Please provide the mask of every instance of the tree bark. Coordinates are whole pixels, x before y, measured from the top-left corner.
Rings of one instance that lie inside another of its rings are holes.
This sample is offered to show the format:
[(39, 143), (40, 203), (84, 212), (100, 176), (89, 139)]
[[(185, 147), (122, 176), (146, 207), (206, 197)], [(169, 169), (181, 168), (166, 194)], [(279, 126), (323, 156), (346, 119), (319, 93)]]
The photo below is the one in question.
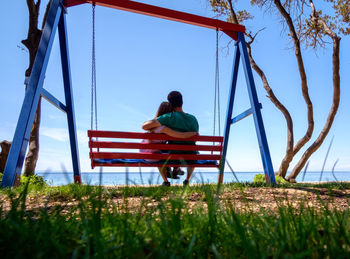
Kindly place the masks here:
[(7, 159), (11, 145), (11, 142), (5, 140), (0, 142), (1, 149), (0, 158), (0, 172), (4, 172), (5, 167)]
[(39, 99), (38, 105), (35, 116), (30, 135), (28, 152), (27, 153), (25, 160), (25, 166), (23, 174), (25, 176), (35, 175), (34, 174), (38, 158), (39, 150), (39, 132), (41, 117), (41, 96)]
[(294, 183), (297, 176), (305, 165), (308, 160), (313, 153), (321, 146), (324, 140), (328, 134), (333, 122), (339, 106), (340, 98), (340, 86), (339, 63), (339, 54), (340, 38), (336, 37), (333, 42), (333, 102), (325, 124), (321, 132), (317, 138), (313, 143), (304, 153), (302, 157), (289, 175), (288, 174), (287, 180)]
[(250, 44), (247, 44), (248, 53), (251, 64), (254, 70), (255, 70), (262, 80), (264, 89), (265, 89), (271, 102), (280, 110), (285, 118), (287, 125), (287, 142), (286, 153), (284, 158), (281, 163), (278, 173), (281, 175), (280, 172), (286, 172), (294, 156), (293, 153), (294, 138), (293, 131), (293, 121), (291, 116), (289, 112), (285, 106), (278, 100), (270, 86), (265, 74), (256, 63), (252, 56), (251, 48)]
[[(251, 48), (251, 44), (254, 40), (251, 34), (247, 33), (246, 34), (251, 40), (247, 45), (250, 62), (253, 68), (261, 78), (265, 89), (271, 102), (280, 110), (286, 119), (287, 127), (287, 144), (286, 153), (281, 163), (279, 170), (277, 174), (283, 177), (290, 181), (293, 181), (305, 164), (310, 156), (321, 146), (331, 127), (339, 105), (340, 94), (339, 61), (339, 51), (340, 39), (327, 25), (323, 20), (318, 17), (312, 0), (308, 0), (312, 9), (312, 15), (314, 20), (316, 19), (323, 27), (324, 31), (332, 38), (334, 47), (333, 48), (333, 86), (334, 90), (333, 99), (333, 103), (324, 127), (322, 131), (314, 143), (307, 149), (298, 163), (292, 171), (292, 173), (286, 178), (286, 174), (291, 162), (295, 156), (305, 144), (309, 142), (312, 136), (314, 129), (314, 122), (313, 105), (309, 95), (307, 78), (301, 52), (300, 39), (295, 29), (293, 21), (290, 14), (286, 10), (286, 8), (290, 8), (290, 2), (285, 2), (287, 5), (282, 5), (280, 0), (274, 0), (272, 1), (288, 26), (290, 36), (293, 42), (301, 83), (301, 88), (304, 100), (306, 104), (307, 110), (308, 125), (305, 134), (294, 146), (293, 121), (287, 109), (279, 101), (274, 94), (270, 86), (264, 73), (256, 63), (252, 55)], [(232, 0), (227, 0), (228, 4), (226, 8), (230, 10), (233, 23), (238, 23), (238, 19), (232, 4)], [(261, 5), (265, 5), (267, 2), (262, 1)]]
[[(277, 174), (285, 177), (286, 173), (293, 158), (295, 154), (294, 151), (294, 140), (293, 121), (291, 116), (289, 112), (285, 106), (278, 100), (269, 84), (269, 83), (265, 74), (255, 61), (252, 55), (251, 44), (254, 40), (255, 37), (247, 33), (246, 34), (251, 40), (251, 42), (247, 44), (248, 53), (250, 62), (253, 68), (260, 77), (262, 81), (264, 89), (265, 89), (270, 100), (283, 115), (285, 118), (287, 126), (287, 139), (286, 152), (284, 157), (280, 165), (279, 170)], [(234, 23), (238, 24), (238, 19), (233, 7), (232, 0), (228, 0), (230, 12), (231, 12)], [(299, 48), (300, 50), (300, 45)]]
[[(42, 0), (38, 0), (35, 4), (35, 0), (27, 0), (27, 5), (29, 12), (29, 24), (27, 38), (21, 42), (28, 48), (29, 54), (29, 65), (25, 73), (26, 78), (30, 76), (33, 66), (34, 62), (41, 38), (42, 30), (38, 29), (38, 19), (41, 1)], [(27, 155), (25, 159), (24, 170), (24, 176), (33, 175), (35, 170), (39, 152), (39, 132), (41, 112), (41, 97), (40, 97), (30, 135), (29, 143), (29, 147)], [(50, 3), (47, 6), (43, 21), (43, 26), (45, 22), (48, 10)]]
[(38, 0), (36, 4), (35, 4), (34, 0), (27, 0), (27, 5), (29, 13), (29, 24), (27, 36), (27, 39), (23, 40), (22, 41), (22, 42), (27, 48), (29, 52), (29, 65), (25, 73), (25, 76), (28, 77), (30, 76), (31, 72), (34, 62), (36, 54), (39, 44), (42, 32), (42, 31), (38, 29), (38, 19), (41, 1), (42, 0)]
[(309, 0), (312, 10), (312, 15), (313, 19), (321, 25), (324, 29), (327, 35), (331, 37), (333, 42), (332, 66), (333, 80), (333, 101), (325, 124), (322, 130), (316, 140), (312, 144), (304, 153), (299, 161), (288, 176), (287, 180), (294, 183), (297, 176), (313, 153), (317, 151), (322, 144), (328, 134), (330, 129), (332, 125), (336, 114), (338, 110), (340, 99), (340, 76), (339, 72), (340, 68), (340, 61), (339, 56), (340, 42), (341, 38), (336, 35), (326, 24), (322, 19), (318, 19), (316, 11), (312, 0)]
[(297, 34), (292, 20), (289, 14), (282, 5), (279, 0), (274, 0), (274, 3), (278, 10), (285, 20), (289, 29), (290, 35), (293, 41), (295, 50), (295, 54), (297, 61), (298, 68), (301, 81), (301, 86), (302, 92), (307, 108), (308, 126), (306, 132), (302, 138), (296, 144), (293, 149), (293, 154), (287, 153), (282, 162), (278, 175), (279, 175), (285, 178), (289, 165), (295, 155), (311, 138), (313, 133), (314, 127), (313, 109), (313, 105), (309, 96), (307, 78), (303, 61), (303, 58), (301, 52), (300, 41)]

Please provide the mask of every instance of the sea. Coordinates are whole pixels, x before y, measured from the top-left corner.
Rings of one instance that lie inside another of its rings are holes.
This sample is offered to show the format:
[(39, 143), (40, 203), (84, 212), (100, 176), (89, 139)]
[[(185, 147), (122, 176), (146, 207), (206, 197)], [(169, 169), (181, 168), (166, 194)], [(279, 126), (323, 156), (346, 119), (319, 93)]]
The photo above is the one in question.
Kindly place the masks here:
[[(82, 182), (86, 184), (93, 185), (117, 186), (124, 185), (158, 185), (162, 183), (162, 179), (158, 172), (89, 172), (82, 172), (81, 174)], [(309, 171), (311, 172), (300, 173), (296, 179), (299, 182), (339, 182), (350, 181), (350, 171), (343, 171), (331, 172), (327, 171), (323, 172), (317, 171)], [(73, 182), (73, 173), (53, 172), (41, 172), (36, 175), (42, 176), (47, 183), (52, 186), (56, 186), (69, 184)], [(241, 182), (252, 182), (255, 175), (260, 174), (264, 172), (224, 172), (224, 183)], [(192, 176), (190, 183), (217, 183), (218, 172), (201, 172), (195, 171)], [(182, 184), (183, 180), (185, 180), (185, 175), (180, 177), (180, 179), (169, 179), (172, 184)]]

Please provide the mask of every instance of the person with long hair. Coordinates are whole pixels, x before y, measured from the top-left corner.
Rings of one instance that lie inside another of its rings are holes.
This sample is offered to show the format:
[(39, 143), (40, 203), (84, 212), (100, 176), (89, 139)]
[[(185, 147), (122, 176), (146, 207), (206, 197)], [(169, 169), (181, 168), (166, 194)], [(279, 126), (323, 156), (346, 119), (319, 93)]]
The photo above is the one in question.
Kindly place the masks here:
[[(190, 132), (182, 132), (174, 130), (166, 126), (162, 125), (157, 127), (148, 129), (149, 132), (156, 133), (163, 133), (176, 138), (189, 138), (198, 134), (199, 133), (194, 131)], [(169, 102), (162, 102), (159, 107), (156, 114), (155, 119), (165, 114), (174, 112), (173, 108)], [(178, 167), (173, 167), (172, 171), (170, 167), (168, 167), (164, 170), (166, 170), (166, 176), (169, 178), (175, 179), (179, 179), (178, 175), (182, 175), (185, 173)], [(166, 143), (166, 141), (162, 140), (145, 140), (142, 142), (149, 143)], [(162, 151), (160, 150), (140, 150), (141, 152), (146, 153), (162, 153)], [(153, 162), (158, 161), (157, 160), (150, 160), (146, 160)]]

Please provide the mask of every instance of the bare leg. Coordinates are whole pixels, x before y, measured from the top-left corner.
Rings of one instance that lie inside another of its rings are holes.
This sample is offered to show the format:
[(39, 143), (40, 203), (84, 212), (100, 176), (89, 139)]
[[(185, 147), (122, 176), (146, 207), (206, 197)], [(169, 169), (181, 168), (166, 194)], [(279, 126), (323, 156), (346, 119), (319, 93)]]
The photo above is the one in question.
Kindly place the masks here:
[(158, 169), (162, 177), (164, 182), (168, 182), (167, 176), (166, 173), (166, 167), (158, 167)]
[(186, 180), (189, 181), (195, 168), (193, 167), (187, 167), (187, 175)]

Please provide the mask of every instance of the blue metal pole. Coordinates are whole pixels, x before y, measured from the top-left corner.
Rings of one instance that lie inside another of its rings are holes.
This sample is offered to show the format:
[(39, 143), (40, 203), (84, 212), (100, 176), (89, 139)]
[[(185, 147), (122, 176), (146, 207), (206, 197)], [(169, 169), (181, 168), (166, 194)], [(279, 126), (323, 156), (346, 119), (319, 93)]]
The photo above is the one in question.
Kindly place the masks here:
[(79, 155), (77, 141), (76, 127), (74, 111), (73, 95), (72, 88), (70, 68), (69, 55), (67, 34), (66, 25), (66, 18), (64, 12), (62, 12), (58, 26), (59, 38), (61, 55), (61, 59), (63, 78), (65, 95), (66, 105), (66, 110), (70, 140), (71, 154), (73, 166), (74, 178), (74, 182), (81, 183), (80, 167), (79, 160)]
[(222, 158), (220, 164), (220, 170), (218, 179), (218, 183), (222, 183), (223, 181), (224, 168), (225, 166), (227, 150), (231, 125), (234, 100), (235, 94), (238, 75), (240, 57), (240, 53), (236, 42), (235, 47), (233, 63), (233, 69), (231, 79), (231, 86), (229, 94), (228, 106), (227, 109), (225, 126), (224, 131), (224, 138), (223, 145)]
[(251, 106), (253, 113), (254, 121), (258, 140), (265, 174), (266, 181), (271, 184), (276, 185), (275, 177), (270, 155), (268, 144), (266, 136), (259, 104), (255, 85), (248, 54), (246, 44), (243, 33), (238, 32), (238, 40), (239, 50), (242, 57), (242, 64), (244, 69), (248, 90)]
[(20, 177), (26, 151), (28, 145), (29, 137), (32, 126), (37, 108), (38, 103), (42, 88), (46, 70), (57, 26), (62, 11), (61, 0), (53, 0), (50, 7), (35, 59), (28, 84), (25, 95), (20, 114), (11, 147), (2, 179), (2, 186), (6, 187), (20, 184), (19, 183)]

